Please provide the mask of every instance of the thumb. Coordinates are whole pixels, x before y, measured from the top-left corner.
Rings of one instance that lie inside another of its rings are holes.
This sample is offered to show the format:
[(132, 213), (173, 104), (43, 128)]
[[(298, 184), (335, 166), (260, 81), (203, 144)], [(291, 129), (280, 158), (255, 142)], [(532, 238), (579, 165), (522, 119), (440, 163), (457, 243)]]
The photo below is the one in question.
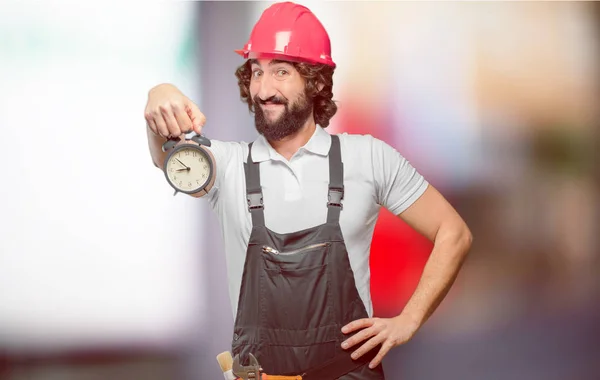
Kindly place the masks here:
[(188, 101), (187, 107), (186, 107), (188, 115), (192, 122), (192, 127), (194, 131), (198, 134), (200, 134), (203, 127), (206, 121), (205, 117), (199, 109), (192, 101)]

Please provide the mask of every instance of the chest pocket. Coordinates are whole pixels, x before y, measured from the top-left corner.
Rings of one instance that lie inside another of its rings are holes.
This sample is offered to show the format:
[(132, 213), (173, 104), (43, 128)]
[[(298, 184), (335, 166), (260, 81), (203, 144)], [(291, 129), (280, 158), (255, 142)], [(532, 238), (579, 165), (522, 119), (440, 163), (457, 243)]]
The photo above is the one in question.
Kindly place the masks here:
[(275, 329), (284, 328), (291, 330), (305, 330), (312, 326), (322, 326), (328, 324), (333, 319), (332, 310), (332, 300), (328, 284), (328, 262), (330, 243), (317, 243), (294, 249), (280, 252), (271, 247), (262, 247), (266, 276), (263, 290), (268, 298), (272, 300), (268, 319), (273, 324), (281, 323), (281, 325), (268, 326)]

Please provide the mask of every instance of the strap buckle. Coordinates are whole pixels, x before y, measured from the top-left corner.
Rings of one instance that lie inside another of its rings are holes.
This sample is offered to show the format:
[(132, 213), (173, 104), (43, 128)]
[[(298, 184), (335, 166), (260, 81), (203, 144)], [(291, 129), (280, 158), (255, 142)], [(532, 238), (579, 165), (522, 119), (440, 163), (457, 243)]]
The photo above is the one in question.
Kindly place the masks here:
[(327, 205), (328, 207), (333, 206), (339, 207), (343, 210), (343, 205), (341, 201), (344, 199), (344, 189), (342, 188), (329, 188), (328, 193), (328, 201)]
[(264, 209), (263, 198), (262, 192), (257, 192), (259, 193), (247, 193), (247, 200), (248, 206), (250, 211), (257, 209)]

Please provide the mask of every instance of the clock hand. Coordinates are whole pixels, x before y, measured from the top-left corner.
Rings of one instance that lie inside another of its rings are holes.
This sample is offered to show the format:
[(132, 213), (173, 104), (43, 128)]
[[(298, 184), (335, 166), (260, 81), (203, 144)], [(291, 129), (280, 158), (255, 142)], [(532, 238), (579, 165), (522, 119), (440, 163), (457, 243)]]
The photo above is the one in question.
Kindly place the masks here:
[(191, 169), (187, 166), (177, 158), (175, 158), (176, 160), (188, 170)]
[(175, 170), (176, 172), (189, 171), (190, 171), (190, 167), (186, 167), (185, 169), (179, 169)]

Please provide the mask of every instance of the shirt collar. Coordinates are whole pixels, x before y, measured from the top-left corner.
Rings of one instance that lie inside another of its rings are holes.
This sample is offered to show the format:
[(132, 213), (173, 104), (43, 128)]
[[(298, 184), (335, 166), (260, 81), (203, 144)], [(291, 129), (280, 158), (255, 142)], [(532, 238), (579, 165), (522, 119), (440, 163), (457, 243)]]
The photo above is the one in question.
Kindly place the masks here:
[[(304, 149), (312, 153), (323, 156), (327, 156), (329, 152), (331, 144), (331, 135), (318, 125), (317, 125), (314, 133), (306, 144), (299, 149)], [(255, 162), (260, 162), (272, 159), (277, 159), (279, 155), (271, 146), (263, 135), (260, 135), (254, 142), (252, 146), (252, 160)]]

